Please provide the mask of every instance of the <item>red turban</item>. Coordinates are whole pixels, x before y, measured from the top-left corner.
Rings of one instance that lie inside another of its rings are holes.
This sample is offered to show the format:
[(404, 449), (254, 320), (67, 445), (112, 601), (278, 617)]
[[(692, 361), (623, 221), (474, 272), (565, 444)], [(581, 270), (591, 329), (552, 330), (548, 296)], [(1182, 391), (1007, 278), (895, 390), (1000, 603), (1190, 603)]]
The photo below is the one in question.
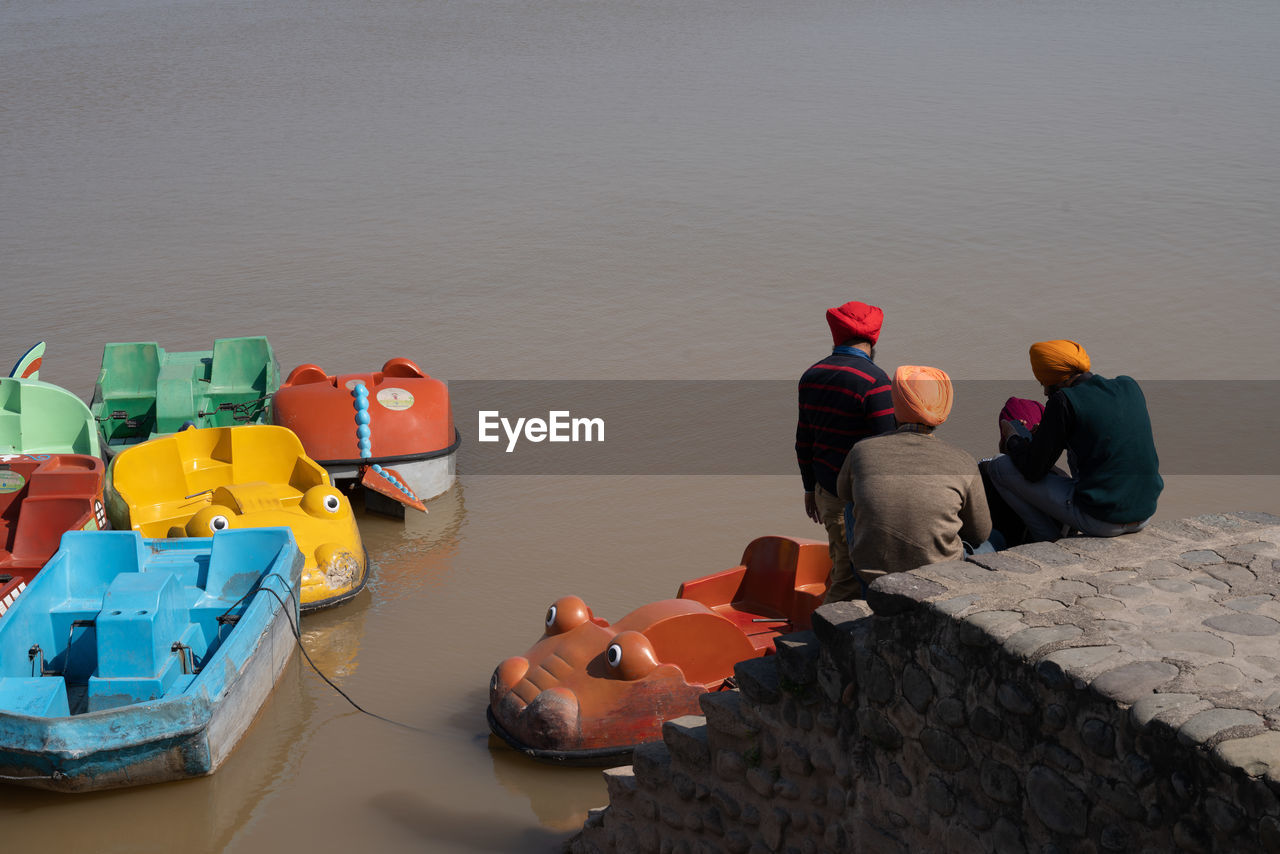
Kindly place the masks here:
[(901, 423), (917, 423), (935, 427), (944, 422), (951, 411), (953, 400), (952, 385), (948, 375), (940, 369), (922, 366), (900, 366), (894, 374), (891, 393), (896, 420)]
[(1005, 420), (1022, 422), (1026, 428), (1033, 429), (1037, 427), (1043, 417), (1044, 405), (1037, 401), (1015, 397), (1010, 397), (1001, 410), (998, 417), (998, 423)]
[(1088, 371), (1091, 366), (1090, 358), (1082, 346), (1075, 341), (1063, 339), (1041, 342), (1031, 345), (1029, 354), (1033, 374), (1041, 385), (1047, 387), (1056, 385), (1066, 380), (1074, 374)]
[(880, 308), (856, 301), (852, 301), (838, 307), (829, 309), (826, 314), (827, 319), (835, 344), (838, 345), (850, 338), (856, 337), (866, 339), (873, 344), (877, 342), (880, 332), (883, 319), (883, 312)]

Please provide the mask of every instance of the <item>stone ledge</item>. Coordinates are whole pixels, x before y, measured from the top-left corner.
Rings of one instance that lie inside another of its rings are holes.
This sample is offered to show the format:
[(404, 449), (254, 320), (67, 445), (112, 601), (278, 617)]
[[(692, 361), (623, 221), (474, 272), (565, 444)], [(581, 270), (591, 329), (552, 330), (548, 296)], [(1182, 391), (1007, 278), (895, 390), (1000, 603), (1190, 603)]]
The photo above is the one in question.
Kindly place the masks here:
[(777, 655), (741, 663), (735, 671), (740, 689), (703, 696), (704, 717), (682, 718), (663, 727), (667, 743), (638, 749), (632, 768), (609, 772), (610, 807), (592, 815), (570, 847), (575, 852), (734, 852), (971, 850), (980, 851), (1157, 851), (1280, 852), (1280, 518), (1263, 514), (1224, 514), (1177, 520), (1113, 540), (1072, 538), (963, 562), (948, 562), (876, 581), (868, 602), (832, 603), (815, 611), (812, 631), (780, 641)]
[(906, 613), (920, 607), (925, 602), (946, 593), (949, 588), (937, 582), (912, 573), (897, 573), (880, 577), (871, 584), (867, 592), (867, 603), (875, 613), (884, 616), (891, 616)]
[(770, 656), (737, 663), (734, 668), (736, 686), (748, 700), (755, 703), (770, 704), (778, 702), (781, 697), (780, 687), (781, 683), (776, 662)]
[(778, 637), (775, 643), (775, 647), (780, 677), (783, 681), (796, 685), (807, 685), (813, 683), (816, 679), (817, 666), (821, 648), (816, 634), (811, 630)]
[(706, 721), (705, 717), (688, 715), (667, 721), (662, 726), (663, 741), (673, 757), (683, 766), (701, 770), (709, 766), (711, 758)]

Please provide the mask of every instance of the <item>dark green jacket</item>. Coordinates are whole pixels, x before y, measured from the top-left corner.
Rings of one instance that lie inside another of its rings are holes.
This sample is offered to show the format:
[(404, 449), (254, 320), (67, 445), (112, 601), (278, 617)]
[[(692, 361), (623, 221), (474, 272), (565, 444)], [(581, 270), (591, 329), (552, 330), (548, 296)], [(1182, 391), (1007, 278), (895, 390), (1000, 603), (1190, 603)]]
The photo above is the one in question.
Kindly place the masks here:
[(1065, 448), (1075, 481), (1074, 498), (1080, 508), (1094, 518), (1113, 523), (1144, 521), (1154, 514), (1163, 484), (1145, 397), (1135, 380), (1125, 375), (1110, 380), (1095, 374), (1049, 396), (1043, 418), (1031, 441), (1012, 439), (1007, 448), (1019, 470), (1032, 482), (1045, 477)]

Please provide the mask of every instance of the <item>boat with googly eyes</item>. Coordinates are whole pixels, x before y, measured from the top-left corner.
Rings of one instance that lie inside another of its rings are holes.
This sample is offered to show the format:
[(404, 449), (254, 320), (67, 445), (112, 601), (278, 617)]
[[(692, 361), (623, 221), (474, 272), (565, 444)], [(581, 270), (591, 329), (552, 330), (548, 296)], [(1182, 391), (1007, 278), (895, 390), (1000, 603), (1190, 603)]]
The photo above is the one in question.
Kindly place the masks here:
[(298, 437), (287, 428), (273, 425), (245, 425), (230, 427), (190, 428), (129, 447), (114, 457), (109, 469), (106, 493), (107, 514), (113, 528), (135, 531), (148, 538), (209, 537), (223, 530), (282, 526), (290, 528), (305, 559), (301, 585), (301, 609), (304, 614), (348, 601), (361, 591), (367, 582), (368, 561), (350, 502), (331, 482), (328, 472), (306, 454)]
[(406, 506), (425, 512), (424, 502), (449, 490), (456, 478), (456, 453), (460, 440), (453, 421), (447, 384), (429, 375), (410, 359), (399, 357), (387, 360), (379, 371), (331, 375), (315, 364), (302, 364), (291, 371), (272, 398), (272, 421), (297, 433), (307, 453), (327, 469), (336, 484), (362, 486), (365, 509), (403, 519)]
[(675, 598), (644, 604), (612, 624), (596, 615), (579, 596), (561, 596), (546, 612), (543, 636), (523, 655), (504, 659), (492, 674), (487, 718), (492, 732), (513, 748), (539, 761), (574, 765), (622, 764), (639, 744), (661, 740), (662, 723), (684, 715), (700, 713), (699, 696), (733, 687), (734, 664), (773, 653), (779, 636), (809, 628), (812, 612), (824, 601), (830, 564), (827, 542), (766, 535), (749, 542), (738, 566), (681, 584)]

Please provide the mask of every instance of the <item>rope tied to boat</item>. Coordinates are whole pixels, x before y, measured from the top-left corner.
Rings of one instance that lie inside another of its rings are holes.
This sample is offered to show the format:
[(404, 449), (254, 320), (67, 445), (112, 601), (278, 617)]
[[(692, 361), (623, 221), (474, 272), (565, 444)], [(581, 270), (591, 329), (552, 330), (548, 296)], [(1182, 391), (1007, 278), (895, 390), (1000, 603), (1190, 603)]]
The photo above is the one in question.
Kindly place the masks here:
[(3, 774), (0, 774), (0, 780), (19, 782), (35, 780), (45, 780), (60, 781), (68, 779), (68, 775), (59, 770), (55, 769), (51, 775), (23, 775), (19, 776)]
[[(392, 725), (416, 732), (425, 733), (429, 730), (395, 720), (365, 709), (361, 706), (319, 669), (310, 657), (302, 641), (299, 628), (295, 622), (289, 606), (278, 592), (262, 583), (273, 576), (290, 588), (289, 582), (277, 573), (269, 573), (263, 577), (257, 586), (243, 595), (217, 618), (220, 625), (226, 622), (233, 622), (231, 611), (247, 598), (262, 592), (267, 592), (281, 605), (297, 645), (305, 661), (319, 677), (359, 712)], [(290, 602), (296, 602), (291, 589), (288, 596)]]

